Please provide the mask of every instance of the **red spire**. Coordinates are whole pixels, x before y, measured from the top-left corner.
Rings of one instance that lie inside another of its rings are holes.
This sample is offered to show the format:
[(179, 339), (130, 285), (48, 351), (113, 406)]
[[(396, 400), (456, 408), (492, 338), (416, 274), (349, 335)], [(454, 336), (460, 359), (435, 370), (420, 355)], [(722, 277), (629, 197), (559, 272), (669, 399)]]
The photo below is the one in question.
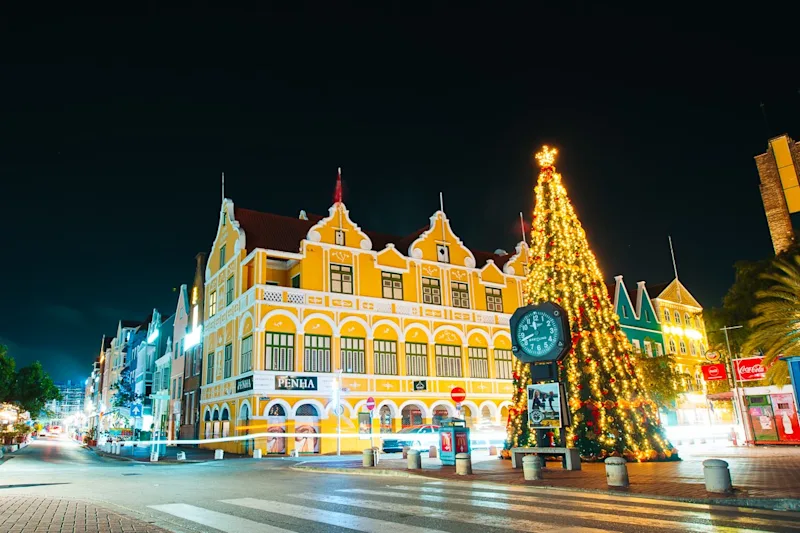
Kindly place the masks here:
[(343, 195), (341, 175), (341, 169), (339, 166), (338, 172), (334, 195), (334, 203), (341, 203), (343, 200)]

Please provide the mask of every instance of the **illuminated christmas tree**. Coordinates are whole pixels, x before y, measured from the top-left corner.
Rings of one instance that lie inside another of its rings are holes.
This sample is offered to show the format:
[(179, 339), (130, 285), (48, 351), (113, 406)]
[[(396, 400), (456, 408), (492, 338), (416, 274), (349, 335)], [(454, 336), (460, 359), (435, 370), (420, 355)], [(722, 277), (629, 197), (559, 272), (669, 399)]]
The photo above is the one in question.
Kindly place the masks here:
[[(578, 448), (585, 459), (600, 459), (612, 455), (621, 455), (631, 460), (662, 460), (676, 457), (661, 428), (656, 405), (650, 399), (636, 375), (634, 355), (612, 306), (602, 274), (554, 164), (556, 151), (546, 146), (535, 156), (541, 169), (535, 191), (535, 200), (525, 289), (529, 305), (549, 301), (559, 304), (568, 312), (573, 348), (558, 367), (560, 380), (565, 383), (572, 424), (566, 431), (567, 446)], [(530, 366), (516, 361), (513, 373), (515, 391), (509, 417), (506, 448), (535, 445), (537, 438), (528, 425), (526, 387), (531, 383)]]

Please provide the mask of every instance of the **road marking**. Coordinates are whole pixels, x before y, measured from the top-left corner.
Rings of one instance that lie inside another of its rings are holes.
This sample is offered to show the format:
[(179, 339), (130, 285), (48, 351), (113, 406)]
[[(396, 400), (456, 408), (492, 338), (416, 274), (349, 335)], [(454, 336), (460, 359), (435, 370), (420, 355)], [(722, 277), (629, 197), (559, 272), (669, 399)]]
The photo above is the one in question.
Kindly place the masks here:
[(300, 494), (290, 494), (289, 497), (347, 506), (399, 513), (438, 519), (468, 523), (508, 530), (527, 531), (525, 532), (536, 531), (540, 533), (601, 533), (611, 530), (581, 527), (566, 528), (562, 527), (553, 528), (553, 523), (536, 522), (526, 519), (517, 519), (504, 516), (466, 512), (459, 510), (451, 511), (436, 507), (401, 504), (365, 498), (352, 498), (327, 494), (309, 493)]
[[(766, 509), (723, 505), (705, 504), (635, 496), (613, 495), (557, 489), (559, 494), (569, 495), (582, 500), (590, 499), (599, 500), (606, 500), (616, 502), (624, 501), (633, 505), (646, 504), (701, 510), (710, 510), (741, 514), (753, 514), (786, 517), (796, 519), (798, 513), (791, 511), (779, 511)], [(484, 482), (463, 482), (459, 484), (477, 488), (481, 488), (494, 491), (518, 492), (541, 495), (549, 500), (553, 499), (553, 489), (541, 487), (511, 486)], [(447, 482), (441, 481), (429, 481), (424, 485), (434, 485), (449, 486)]]
[[(728, 520), (736, 523), (757, 526), (778, 526), (792, 528), (796, 527), (796, 521), (784, 521), (773, 519), (733, 515), (715, 515), (705, 510), (681, 510), (658, 506), (653, 506), (652, 502), (647, 504), (628, 500), (613, 504), (594, 501), (590, 504), (593, 510), (626, 511), (642, 514), (656, 515), (663, 517), (674, 517), (679, 519), (720, 520)], [(545, 495), (535, 496), (528, 496), (520, 495), (518, 491), (508, 492), (495, 490), (491, 491), (483, 491), (454, 488), (444, 489), (440, 488), (408, 486), (400, 485), (393, 488), (407, 490), (462, 495), (475, 497), (537, 503), (545, 501)], [(583, 500), (560, 500), (559, 505), (566, 507), (572, 505), (585, 506), (587, 502)], [(729, 506), (728, 511), (738, 509)], [(546, 499), (553, 501), (552, 497)]]
[(395, 533), (434, 533), (440, 531), (428, 528), (413, 526), (338, 512), (280, 502), (250, 498), (243, 498), (239, 499), (221, 500), (221, 502), (249, 508), (322, 523), (334, 526), (353, 529), (367, 533), (384, 533), (388, 531)]
[(153, 505), (148, 507), (183, 519), (228, 533), (240, 533), (244, 531), (251, 533), (293, 533), (292, 531), (223, 513), (217, 512), (186, 504), (164, 504), (162, 505)]
[[(377, 495), (398, 498), (420, 500), (441, 503), (451, 503), (509, 511), (521, 512), (531, 514), (543, 514), (551, 517), (556, 514), (587, 520), (617, 524), (634, 525), (645, 527), (674, 529), (680, 525), (682, 530), (700, 533), (755, 533), (760, 530), (748, 530), (735, 527), (728, 527), (716, 525), (707, 525), (681, 521), (657, 520), (626, 515), (618, 515), (589, 512), (560, 508), (556, 512), (553, 500), (548, 501), (542, 498), (529, 498), (536, 503), (547, 503), (548, 505), (537, 506), (523, 505), (483, 499), (473, 499), (425, 494), (424, 492), (445, 491), (426, 487), (403, 487), (409, 491), (423, 492), (422, 494), (414, 494), (401, 492), (381, 491), (366, 489), (340, 489), (335, 492)], [(529, 497), (519, 496), (514, 500), (528, 501)]]

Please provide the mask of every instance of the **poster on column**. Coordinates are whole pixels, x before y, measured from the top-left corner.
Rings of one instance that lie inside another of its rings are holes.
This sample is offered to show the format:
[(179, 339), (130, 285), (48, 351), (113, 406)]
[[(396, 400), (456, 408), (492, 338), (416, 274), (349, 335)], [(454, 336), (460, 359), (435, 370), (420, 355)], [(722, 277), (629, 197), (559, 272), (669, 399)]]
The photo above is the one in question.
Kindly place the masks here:
[(527, 386), (528, 406), (528, 418), (529, 424), (532, 429), (539, 429), (560, 428), (562, 425), (562, 416), (561, 412), (562, 402), (558, 383), (547, 383)]
[(772, 394), (770, 398), (773, 408), (775, 423), (778, 435), (780, 441), (789, 442), (800, 442), (800, 426), (798, 426), (798, 420), (794, 405), (794, 396), (790, 393), (788, 394)]
[(371, 412), (358, 412), (358, 419), (359, 439), (364, 440), (368, 440), (371, 438), (372, 428), (372, 421)]

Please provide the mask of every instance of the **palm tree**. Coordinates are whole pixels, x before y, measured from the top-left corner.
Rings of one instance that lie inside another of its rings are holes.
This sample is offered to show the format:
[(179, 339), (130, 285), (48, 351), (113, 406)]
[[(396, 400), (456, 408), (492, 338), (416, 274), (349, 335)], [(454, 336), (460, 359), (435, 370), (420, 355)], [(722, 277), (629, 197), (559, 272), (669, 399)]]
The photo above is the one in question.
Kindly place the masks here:
[(770, 288), (756, 293), (757, 303), (754, 308), (755, 317), (749, 324), (752, 332), (743, 346), (743, 352), (748, 353), (761, 351), (764, 357), (763, 364), (767, 369), (767, 379), (770, 383), (781, 386), (789, 382), (788, 364), (777, 359), (784, 355), (800, 355), (800, 254), (776, 260), (774, 266), (776, 270), (760, 277), (774, 282)]

